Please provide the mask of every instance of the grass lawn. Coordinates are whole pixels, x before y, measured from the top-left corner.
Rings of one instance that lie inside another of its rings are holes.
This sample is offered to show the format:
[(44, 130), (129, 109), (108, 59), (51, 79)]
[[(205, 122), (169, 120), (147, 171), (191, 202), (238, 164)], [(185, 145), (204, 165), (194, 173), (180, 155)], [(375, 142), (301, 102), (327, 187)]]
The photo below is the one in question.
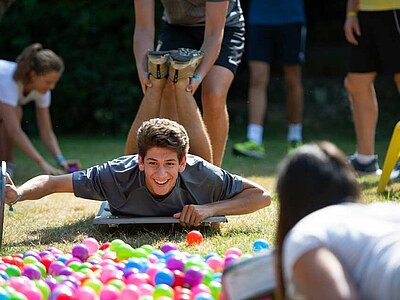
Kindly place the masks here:
[[(33, 248), (41, 250), (51, 246), (67, 251), (87, 237), (93, 237), (104, 243), (119, 238), (135, 247), (145, 244), (150, 244), (158, 248), (167, 241), (175, 242), (181, 251), (187, 251), (204, 255), (211, 252), (224, 253), (228, 248), (236, 246), (244, 252), (252, 253), (252, 245), (255, 240), (261, 238), (266, 239), (273, 245), (277, 219), (278, 206), (275, 195), (272, 205), (264, 209), (248, 215), (228, 217), (229, 223), (222, 224), (220, 232), (209, 230), (203, 232), (205, 239), (200, 246), (188, 246), (185, 241), (186, 230), (169, 230), (172, 228), (153, 229), (128, 226), (116, 231), (110, 231), (107, 226), (96, 226), (91, 223), (101, 203), (76, 198), (71, 194), (57, 194), (38, 201), (27, 201), (16, 204), (14, 213), (10, 214), (6, 208), (4, 227), (3, 247), (0, 251), (1, 255), (20, 253)], [(279, 161), (286, 155), (285, 126), (278, 122), (272, 122), (265, 135), (268, 157), (267, 161), (233, 156), (230, 150), (233, 143), (243, 140), (245, 131), (244, 126), (232, 127), (223, 166), (227, 170), (250, 178), (270, 190), (274, 191), (276, 169)], [(122, 155), (126, 136), (113, 137), (97, 135), (99, 136), (59, 136), (59, 141), (66, 158), (79, 158), (85, 168)], [(339, 129), (334, 126), (321, 127), (310, 123), (305, 130), (305, 141), (327, 139), (333, 141), (348, 155), (354, 151), (354, 140), (352, 128)], [(376, 194), (379, 177), (360, 178), (366, 202), (387, 200), (400, 201), (400, 183), (389, 185), (385, 194)], [(22, 153), (17, 150), (16, 155), (17, 168), (13, 179), (17, 185), (40, 173), (40, 169)], [(377, 149), (381, 167), (392, 130), (389, 127), (380, 131), (377, 137)], [(34, 142), (42, 154), (47, 154), (40, 142), (34, 138)], [(53, 162), (52, 158), (48, 156), (49, 161)]]

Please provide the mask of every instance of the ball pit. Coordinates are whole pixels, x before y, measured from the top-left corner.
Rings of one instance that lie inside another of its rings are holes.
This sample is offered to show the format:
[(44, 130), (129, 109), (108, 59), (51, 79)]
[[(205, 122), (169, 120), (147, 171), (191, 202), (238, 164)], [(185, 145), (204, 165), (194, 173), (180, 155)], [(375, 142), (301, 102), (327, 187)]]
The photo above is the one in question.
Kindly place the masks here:
[[(163, 300), (206, 300), (221, 299), (221, 276), (224, 268), (231, 263), (253, 255), (248, 253), (244, 253), (238, 248), (231, 248), (222, 253), (210, 253), (205, 256), (180, 251), (175, 244), (168, 242), (164, 244), (158, 249), (150, 245), (145, 245), (135, 248), (119, 239), (100, 244), (95, 238), (87, 238), (77, 244), (67, 253), (52, 247), (40, 251), (32, 249), (22, 253), (0, 257), (0, 299), (65, 300), (71, 299), (98, 300), (129, 299), (152, 300), (156, 299)], [(254, 244), (254, 253), (265, 248), (265, 240), (257, 240)], [(199, 244), (199, 236), (196, 232), (194, 244)]]

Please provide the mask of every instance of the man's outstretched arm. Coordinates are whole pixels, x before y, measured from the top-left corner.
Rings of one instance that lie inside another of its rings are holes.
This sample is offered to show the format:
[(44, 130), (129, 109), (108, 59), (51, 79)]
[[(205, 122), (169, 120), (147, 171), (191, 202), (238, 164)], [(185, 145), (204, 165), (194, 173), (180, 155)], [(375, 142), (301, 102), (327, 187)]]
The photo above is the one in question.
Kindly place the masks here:
[(7, 173), (6, 196), (6, 203), (9, 204), (14, 202), (20, 195), (20, 199), (17, 201), (30, 200), (36, 200), (48, 195), (55, 193), (68, 192), (73, 192), (72, 174), (60, 175), (59, 176), (41, 175), (33, 178), (29, 180), (17, 188)]
[(227, 215), (238, 215), (251, 213), (267, 206), (271, 204), (271, 197), (270, 193), (259, 185), (247, 179), (243, 179), (243, 190), (230, 199), (215, 202), (202, 205), (186, 205), (181, 212), (174, 215), (175, 218), (179, 218), (182, 225), (193, 226), (199, 226), (201, 222), (205, 219), (212, 216)]

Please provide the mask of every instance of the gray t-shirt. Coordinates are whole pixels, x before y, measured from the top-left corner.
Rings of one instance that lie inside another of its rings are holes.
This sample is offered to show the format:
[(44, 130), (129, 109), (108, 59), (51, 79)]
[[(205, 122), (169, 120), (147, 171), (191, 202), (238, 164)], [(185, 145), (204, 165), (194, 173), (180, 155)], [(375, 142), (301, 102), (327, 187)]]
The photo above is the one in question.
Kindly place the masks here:
[(230, 27), (242, 27), (244, 23), (243, 13), (240, 4), (240, 0), (161, 0), (164, 8), (163, 20), (169, 24), (173, 25), (190, 26), (205, 26), (205, 8), (206, 2), (218, 2), (229, 1), (229, 4), (227, 12), (225, 26)]
[(171, 216), (175, 213), (180, 212), (186, 204), (204, 204), (232, 198), (236, 194), (243, 190), (243, 182), (241, 176), (233, 175), (226, 171), (207, 162), (198, 156), (188, 155), (185, 170), (179, 174), (174, 189), (164, 198), (158, 198), (151, 195), (145, 185), (144, 173), (138, 169), (138, 155), (120, 157), (106, 163), (73, 173), (73, 188), (75, 196), (83, 198), (108, 201), (113, 212), (138, 216)]

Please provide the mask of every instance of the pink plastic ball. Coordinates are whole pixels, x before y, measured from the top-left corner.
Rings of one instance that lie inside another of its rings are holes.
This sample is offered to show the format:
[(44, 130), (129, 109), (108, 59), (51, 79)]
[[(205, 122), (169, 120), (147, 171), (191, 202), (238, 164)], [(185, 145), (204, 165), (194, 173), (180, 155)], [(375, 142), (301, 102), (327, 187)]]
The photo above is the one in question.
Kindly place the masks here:
[(75, 294), (76, 299), (87, 300), (96, 300), (97, 298), (97, 296), (94, 290), (91, 288), (87, 286), (82, 286), (80, 287), (79, 287)]
[(207, 285), (200, 283), (202, 284), (200, 284), (196, 286), (192, 287), (192, 289), (191, 289), (193, 297), (200, 293), (204, 293), (203, 292), (210, 294), (211, 292), (211, 291), (208, 286), (205, 286)]
[(28, 300), (42, 300), (43, 297), (41, 291), (35, 286), (26, 285), (20, 292), (26, 296)]
[(89, 238), (84, 239), (82, 242), (87, 248), (89, 252), (89, 256), (90, 255), (94, 253), (99, 249), (99, 245), (98, 241), (94, 238), (89, 237)]
[(218, 256), (211, 256), (206, 262), (209, 266), (214, 272), (220, 272), (222, 271), (224, 266), (224, 262), (222, 258)]
[(140, 296), (152, 295), (154, 291), (154, 286), (150, 285), (152, 284), (145, 283), (143, 284), (142, 284), (138, 286), (140, 294)]
[(139, 299), (140, 295), (140, 293), (139, 288), (135, 285), (131, 284), (127, 284), (121, 291), (120, 296), (120, 300), (135, 300)]
[(225, 256), (227, 256), (231, 254), (234, 254), (238, 256), (239, 258), (242, 254), (242, 252), (239, 248), (235, 247), (233, 247), (228, 249), (227, 249), (225, 253)]
[(115, 286), (111, 285), (105, 285), (100, 291), (99, 295), (99, 299), (102, 300), (117, 300), (119, 296), (119, 291)]

